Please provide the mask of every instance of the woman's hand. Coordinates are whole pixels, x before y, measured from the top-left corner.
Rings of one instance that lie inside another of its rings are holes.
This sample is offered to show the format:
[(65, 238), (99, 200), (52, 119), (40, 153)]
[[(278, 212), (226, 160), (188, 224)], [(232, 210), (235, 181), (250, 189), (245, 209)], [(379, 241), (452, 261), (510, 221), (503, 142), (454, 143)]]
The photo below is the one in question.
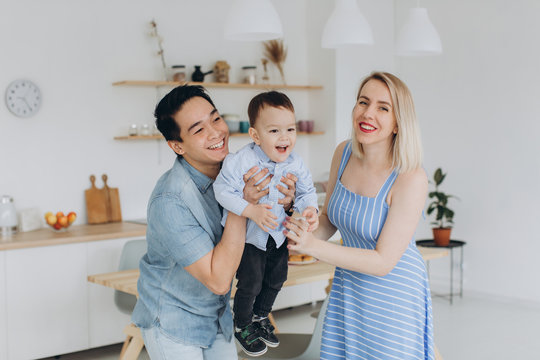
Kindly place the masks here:
[(287, 230), (282, 231), (287, 237), (289, 239), (287, 248), (296, 252), (310, 255), (309, 248), (310, 244), (315, 240), (312, 233), (307, 231), (309, 226), (308, 222), (303, 219), (295, 219), (291, 217), (287, 217), (287, 220), (283, 223)]
[(272, 176), (267, 176), (263, 181), (259, 183), (263, 177), (267, 175), (269, 170), (267, 168), (263, 168), (260, 172), (258, 167), (254, 166), (245, 174), (244, 174), (243, 178), (245, 185), (243, 191), (243, 198), (247, 201), (252, 204), (257, 204), (261, 198), (269, 193), (269, 190), (267, 186), (271, 180)]
[(291, 208), (295, 198), (296, 184), (298, 178), (294, 175), (289, 172), (286, 176), (281, 178), (281, 182), (287, 185), (287, 187), (277, 184), (276, 189), (286, 196), (283, 198), (278, 200), (278, 204), (283, 205), (285, 211), (289, 211)]

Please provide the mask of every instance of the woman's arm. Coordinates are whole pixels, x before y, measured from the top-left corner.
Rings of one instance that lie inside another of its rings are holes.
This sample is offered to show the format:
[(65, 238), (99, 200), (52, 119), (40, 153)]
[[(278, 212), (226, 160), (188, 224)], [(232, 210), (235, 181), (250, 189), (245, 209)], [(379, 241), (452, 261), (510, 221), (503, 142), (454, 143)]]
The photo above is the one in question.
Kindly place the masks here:
[(290, 239), (288, 249), (311, 255), (325, 262), (351, 270), (378, 276), (383, 276), (389, 273), (395, 266), (407, 248), (414, 234), (424, 206), (427, 192), (427, 178), (423, 169), (418, 169), (405, 174), (400, 174), (393, 187), (391, 202), (388, 215), (374, 250), (351, 248), (341, 246), (324, 241), (314, 235), (307, 232), (307, 223), (290, 219), (286, 226), (290, 230), (287, 235)]

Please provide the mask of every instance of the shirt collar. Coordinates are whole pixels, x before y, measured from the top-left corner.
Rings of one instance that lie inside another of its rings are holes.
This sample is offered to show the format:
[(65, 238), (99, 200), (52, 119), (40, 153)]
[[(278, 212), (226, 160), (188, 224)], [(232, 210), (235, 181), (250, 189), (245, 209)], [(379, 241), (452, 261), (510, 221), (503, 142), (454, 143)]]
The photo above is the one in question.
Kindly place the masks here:
[(205, 175), (196, 169), (192, 166), (182, 157), (178, 157), (178, 160), (184, 167), (188, 172), (193, 181), (201, 193), (205, 193), (208, 189), (213, 184), (214, 180)]

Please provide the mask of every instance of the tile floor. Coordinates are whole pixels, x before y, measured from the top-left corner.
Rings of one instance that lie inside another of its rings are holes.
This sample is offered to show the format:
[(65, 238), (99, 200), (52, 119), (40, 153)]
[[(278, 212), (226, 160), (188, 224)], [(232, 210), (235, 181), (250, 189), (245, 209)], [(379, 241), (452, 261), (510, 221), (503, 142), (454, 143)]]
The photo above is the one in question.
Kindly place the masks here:
[[(472, 296), (464, 296), (463, 299), (455, 298), (452, 306), (445, 298), (433, 298), (433, 304), (435, 327), (435, 341), (442, 355), (445, 360), (489, 360), (540, 359), (540, 307), (508, 302), (498, 301)], [(310, 333), (315, 323), (315, 319), (309, 315), (318, 309), (320, 302), (314, 306), (310, 304), (275, 312), (275, 318), (281, 332)], [(117, 360), (121, 345), (119, 344), (72, 354), (62, 355), (60, 360)], [(144, 352), (139, 359), (144, 360), (150, 359)]]

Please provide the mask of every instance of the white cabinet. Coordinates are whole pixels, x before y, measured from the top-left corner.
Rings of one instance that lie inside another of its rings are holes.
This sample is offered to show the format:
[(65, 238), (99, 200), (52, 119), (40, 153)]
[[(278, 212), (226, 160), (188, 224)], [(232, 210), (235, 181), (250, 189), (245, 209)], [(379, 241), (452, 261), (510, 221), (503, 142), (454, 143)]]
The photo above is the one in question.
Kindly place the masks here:
[[(125, 336), (123, 333), (123, 328), (130, 323), (130, 315), (122, 313), (117, 309), (114, 303), (114, 290), (107, 287), (87, 282), (88, 292), (89, 341), (89, 348), (98, 347), (125, 341)], [(124, 243), (131, 239), (119, 239), (113, 240), (88, 242), (88, 268), (87, 272), (89, 275), (94, 274), (117, 271), (121, 252)]]
[(7, 337), (8, 359), (12, 360), (41, 358), (88, 348), (88, 305), (86, 275), (86, 243), (55, 246), (49, 246), (5, 251), (6, 273), (6, 305), (8, 313), (8, 332)]
[(5, 295), (6, 293), (5, 258), (5, 252), (0, 252), (0, 360), (8, 360), (7, 353), (7, 318), (6, 299)]

